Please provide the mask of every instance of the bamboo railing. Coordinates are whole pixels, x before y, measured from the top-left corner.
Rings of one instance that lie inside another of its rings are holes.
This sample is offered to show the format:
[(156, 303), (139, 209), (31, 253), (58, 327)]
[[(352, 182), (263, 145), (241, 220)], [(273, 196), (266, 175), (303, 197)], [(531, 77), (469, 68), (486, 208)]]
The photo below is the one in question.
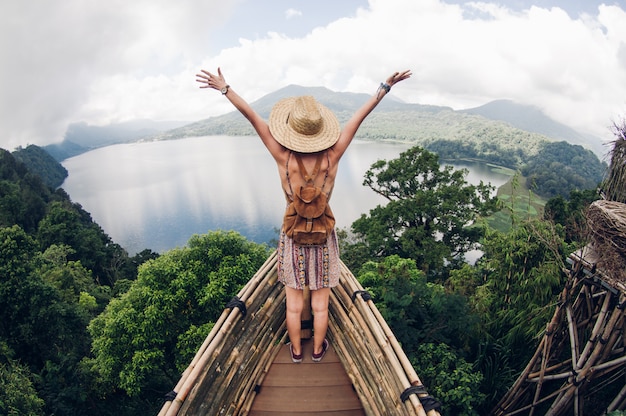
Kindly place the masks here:
[[(285, 296), (282, 284), (277, 283), (276, 267), (277, 258), (274, 252), (237, 296), (241, 303), (236, 302), (225, 309), (160, 411), (159, 416), (248, 415), (257, 392), (287, 336), (285, 326)], [(371, 300), (353, 275), (342, 262), (340, 284), (331, 291), (328, 338), (344, 367), (368, 416), (397, 415), (439, 416), (436, 400), (429, 396), (397, 340)]]

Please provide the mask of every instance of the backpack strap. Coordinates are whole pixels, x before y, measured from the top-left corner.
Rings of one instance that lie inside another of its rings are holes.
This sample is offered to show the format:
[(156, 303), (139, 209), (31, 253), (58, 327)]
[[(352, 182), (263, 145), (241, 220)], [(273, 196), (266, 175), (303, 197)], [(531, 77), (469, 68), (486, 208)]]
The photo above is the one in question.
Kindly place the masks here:
[(305, 167), (299, 154), (296, 153), (295, 156), (297, 162), (299, 166), (300, 172), (303, 177), (307, 183), (312, 183), (320, 170), (323, 154), (321, 152), (318, 156), (313, 170), (311, 174), (307, 172)]

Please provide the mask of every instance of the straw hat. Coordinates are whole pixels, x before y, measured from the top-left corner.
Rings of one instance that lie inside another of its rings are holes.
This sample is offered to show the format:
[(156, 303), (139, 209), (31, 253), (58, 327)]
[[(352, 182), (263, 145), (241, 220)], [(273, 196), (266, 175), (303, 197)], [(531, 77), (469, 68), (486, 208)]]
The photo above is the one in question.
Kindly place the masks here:
[(279, 143), (291, 150), (302, 153), (314, 153), (331, 147), (338, 141), (340, 132), (340, 125), (335, 115), (329, 109), (318, 102), (311, 96), (302, 96), (283, 99), (276, 103), (270, 114), (269, 121), (269, 127), (272, 134)]

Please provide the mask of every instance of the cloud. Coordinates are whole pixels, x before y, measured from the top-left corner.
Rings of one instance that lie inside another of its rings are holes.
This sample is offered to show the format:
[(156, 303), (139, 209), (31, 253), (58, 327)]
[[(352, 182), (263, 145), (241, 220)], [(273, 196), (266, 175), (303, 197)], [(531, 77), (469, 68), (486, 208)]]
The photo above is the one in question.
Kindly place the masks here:
[[(171, 2), (164, 0), (141, 0), (130, 2), (119, 0), (96, 1), (68, 0), (57, 2), (35, 0), (31, 2), (9, 1), (0, 4), (0, 49), (4, 61), (0, 69), (0, 121), (1, 131), (0, 146), (9, 149), (30, 143), (45, 144), (61, 140), (68, 124), (83, 119), (91, 122), (128, 117), (118, 111), (105, 114), (102, 110), (110, 110), (111, 104), (97, 108), (97, 103), (107, 101), (115, 104), (135, 102), (142, 106), (133, 113), (142, 112), (150, 116), (157, 116), (157, 108), (151, 108), (150, 95), (137, 96), (145, 91), (133, 89), (137, 85), (163, 87), (162, 77), (176, 76), (189, 61), (203, 54), (207, 43), (207, 26), (214, 25), (227, 15), (234, 2), (197, 2), (190, 0)], [(163, 94), (171, 97), (177, 87), (170, 82)], [(106, 85), (116, 92), (115, 96), (101, 89), (101, 85)], [(106, 94), (106, 98), (93, 94)]]
[(296, 17), (300, 17), (302, 16), (302, 12), (298, 10), (291, 8), (289, 8), (285, 13), (286, 18), (289, 19)]
[[(336, 90), (372, 92), (383, 78), (395, 70), (410, 68), (414, 74), (412, 79), (392, 92), (410, 102), (451, 106), (457, 109), (480, 105), (492, 100), (504, 98), (535, 105), (557, 120), (581, 130), (606, 137), (610, 133), (608, 126), (625, 111), (626, 67), (623, 59), (626, 42), (624, 26), (618, 23), (626, 20), (625, 11), (616, 6), (600, 6), (597, 14), (573, 18), (560, 8), (530, 7), (522, 11), (480, 2), (459, 6), (432, 0), (416, 2), (408, 0), (371, 0), (369, 9), (359, 11), (356, 17), (340, 19), (299, 39), (292, 39), (277, 33), (252, 41), (242, 41), (240, 47), (225, 51), (209, 62), (219, 62), (247, 98), (256, 99), (264, 93), (288, 84), (323, 85)], [(246, 66), (237, 65), (245, 56)], [(249, 68), (255, 68), (251, 78)]]
[[(569, 14), (557, 7), (527, 7), (517, 10), (489, 2), (449, 4), (439, 0), (369, 0), (369, 6), (327, 24), (319, 25), (305, 36), (293, 36), (280, 25), (287, 15), (276, 12), (277, 20), (267, 22), (267, 30), (250, 39), (241, 37), (235, 46), (219, 50), (226, 26), (230, 33), (237, 33), (237, 6), (245, 7), (245, 0), (196, 2), (192, 0), (174, 2), (141, 0), (130, 3), (118, 0), (104, 2), (75, 0), (2, 3), (0, 7), (0, 49), (4, 59), (0, 71), (0, 124), (2, 128), (0, 147), (9, 149), (29, 143), (44, 144), (61, 140), (68, 124), (79, 120), (97, 124), (140, 118), (194, 121), (233, 110), (231, 104), (215, 91), (198, 89), (193, 77), (201, 67), (213, 71), (220, 65), (232, 87), (250, 102), (288, 84), (323, 86), (339, 91), (374, 92), (379, 82), (395, 70), (412, 69), (414, 77), (393, 89), (392, 93), (409, 102), (465, 108), (504, 98), (535, 105), (557, 120), (575, 128), (611, 139), (609, 125), (626, 114), (626, 13), (621, 7), (600, 5), (595, 13)], [(296, 21), (313, 18), (307, 10)]]

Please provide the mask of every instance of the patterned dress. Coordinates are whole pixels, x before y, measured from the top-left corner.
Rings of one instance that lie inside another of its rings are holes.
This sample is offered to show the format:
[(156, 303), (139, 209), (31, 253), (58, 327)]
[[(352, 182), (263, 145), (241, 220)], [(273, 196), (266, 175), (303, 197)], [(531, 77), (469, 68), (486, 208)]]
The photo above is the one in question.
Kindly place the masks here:
[[(297, 244), (281, 230), (278, 247), (278, 280), (286, 286), (300, 290), (307, 286), (312, 290), (323, 288), (331, 288), (337, 286), (339, 282), (340, 267), (339, 258), (339, 248), (336, 233), (333, 229), (325, 243), (318, 246), (302, 246)], [(292, 195), (285, 193), (289, 203), (293, 194), (288, 173), (287, 180)], [(286, 171), (288, 172), (289, 157)], [(328, 175), (328, 169), (325, 174)]]
[(311, 291), (323, 288), (330, 288), (338, 285), (340, 272), (338, 240), (334, 229), (329, 236), (325, 244), (318, 246), (300, 246), (294, 243), (292, 238), (288, 237), (282, 230), (278, 247), (278, 279), (285, 285), (292, 288), (301, 290), (307, 285)]

